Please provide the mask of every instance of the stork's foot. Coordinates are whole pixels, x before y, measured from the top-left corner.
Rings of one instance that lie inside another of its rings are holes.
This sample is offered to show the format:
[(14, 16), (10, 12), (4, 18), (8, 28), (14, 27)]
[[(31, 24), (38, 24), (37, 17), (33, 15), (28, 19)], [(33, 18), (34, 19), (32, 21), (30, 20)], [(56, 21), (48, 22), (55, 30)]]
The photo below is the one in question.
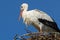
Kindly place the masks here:
[(43, 31), (41, 30), (39, 31), (42, 36), (43, 32)]
[(38, 32), (43, 33), (43, 31), (41, 30)]

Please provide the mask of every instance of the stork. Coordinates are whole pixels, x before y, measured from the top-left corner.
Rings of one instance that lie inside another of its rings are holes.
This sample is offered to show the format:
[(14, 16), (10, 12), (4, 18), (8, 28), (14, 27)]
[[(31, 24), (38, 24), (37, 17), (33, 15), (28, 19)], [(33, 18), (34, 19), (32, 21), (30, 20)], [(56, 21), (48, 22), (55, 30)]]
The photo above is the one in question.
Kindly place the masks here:
[[(55, 30), (56, 32), (60, 32), (59, 28), (58, 27), (56, 23), (48, 14), (46, 14), (45, 12), (38, 10), (38, 9), (30, 10), (28, 11), (28, 4), (27, 3), (24, 3), (21, 5), (20, 16), (19, 16), (19, 21), (22, 16), (23, 21), (26, 25), (33, 25), (36, 29), (38, 29), (39, 32), (43, 32), (43, 29), (47, 30), (48, 28), (51, 28), (49, 30), (53, 29), (52, 30)], [(47, 27), (47, 28), (46, 27)], [(46, 28), (46, 29), (45, 28)]]

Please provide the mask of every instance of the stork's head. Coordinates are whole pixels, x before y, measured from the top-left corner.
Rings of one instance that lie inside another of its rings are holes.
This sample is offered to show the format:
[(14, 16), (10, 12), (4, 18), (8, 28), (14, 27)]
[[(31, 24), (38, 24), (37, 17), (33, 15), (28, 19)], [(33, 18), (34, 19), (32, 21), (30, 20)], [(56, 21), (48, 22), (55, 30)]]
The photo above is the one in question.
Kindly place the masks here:
[(22, 15), (23, 11), (27, 11), (28, 9), (28, 4), (27, 3), (23, 3), (20, 8), (20, 12), (19, 21), (21, 16), (22, 18)]
[(21, 10), (26, 11), (27, 11), (28, 7), (28, 4), (27, 3), (23, 3), (21, 6)]
[(21, 8), (20, 13), (22, 17), (22, 12), (25, 11), (29, 10), (28, 9), (28, 4), (26, 3), (24, 3), (22, 4), (20, 10)]

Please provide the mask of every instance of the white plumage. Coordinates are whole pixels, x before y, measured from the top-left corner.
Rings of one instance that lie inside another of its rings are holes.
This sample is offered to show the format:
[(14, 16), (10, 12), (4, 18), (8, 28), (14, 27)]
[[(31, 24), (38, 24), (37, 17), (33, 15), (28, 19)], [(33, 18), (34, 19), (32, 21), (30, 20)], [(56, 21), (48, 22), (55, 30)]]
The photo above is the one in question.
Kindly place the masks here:
[[(23, 3), (21, 6), (21, 10), (20, 15), (23, 19), (23, 22), (27, 25), (31, 25), (29, 24), (33, 25), (33, 23), (36, 28), (38, 27), (40, 30), (41, 33), (43, 26), (44, 28), (44, 24), (38, 21), (40, 20), (37, 19), (41, 18), (39, 19), (44, 19), (49, 21), (54, 22), (51, 17), (44, 12), (36, 9), (28, 11), (28, 4), (27, 3)], [(20, 20), (20, 17), (19, 18)]]

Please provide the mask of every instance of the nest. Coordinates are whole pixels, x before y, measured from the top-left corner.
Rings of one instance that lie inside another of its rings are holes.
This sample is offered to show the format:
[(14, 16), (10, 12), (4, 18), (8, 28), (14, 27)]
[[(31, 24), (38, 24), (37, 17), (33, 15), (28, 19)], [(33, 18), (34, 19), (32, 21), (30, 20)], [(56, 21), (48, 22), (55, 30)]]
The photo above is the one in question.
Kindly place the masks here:
[[(60, 33), (56, 32), (46, 33), (48, 32), (39, 33), (41, 32), (35, 32), (31, 33), (23, 34), (22, 36), (16, 35), (14, 38), (14, 40), (18, 40), (16, 39), (23, 40), (60, 40)], [(28, 38), (25, 38), (26, 37)]]

